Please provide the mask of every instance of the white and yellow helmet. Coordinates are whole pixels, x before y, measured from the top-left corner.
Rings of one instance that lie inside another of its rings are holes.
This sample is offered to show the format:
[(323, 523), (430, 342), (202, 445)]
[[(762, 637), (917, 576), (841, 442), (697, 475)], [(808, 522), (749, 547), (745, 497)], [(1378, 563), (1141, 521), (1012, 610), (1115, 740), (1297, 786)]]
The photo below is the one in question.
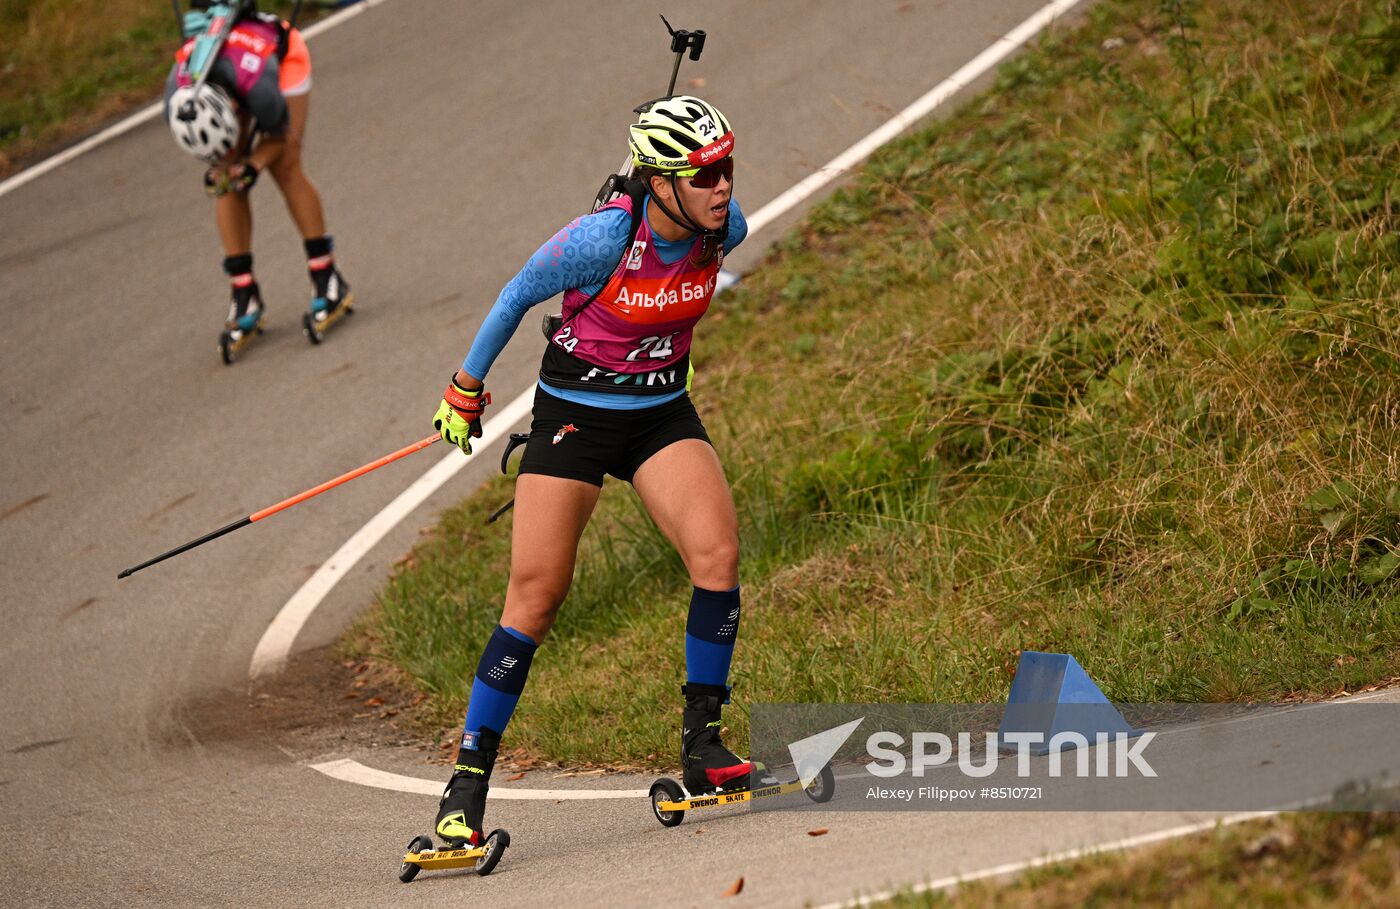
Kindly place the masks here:
[(636, 122), (629, 127), (629, 143), (635, 165), (651, 167), (670, 172), (689, 171), (725, 158), (733, 152), (734, 138), (728, 121), (718, 109), (701, 99), (692, 96), (682, 95), (658, 100), (646, 107)]

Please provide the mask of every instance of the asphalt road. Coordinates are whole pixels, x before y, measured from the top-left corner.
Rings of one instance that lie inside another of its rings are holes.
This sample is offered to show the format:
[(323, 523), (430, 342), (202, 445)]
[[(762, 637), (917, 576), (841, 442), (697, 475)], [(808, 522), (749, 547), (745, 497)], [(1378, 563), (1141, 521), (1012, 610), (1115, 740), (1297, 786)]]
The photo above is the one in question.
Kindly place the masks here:
[[(318, 37), (307, 168), (323, 191), (341, 265), (361, 311), (317, 349), (298, 330), (308, 291), (299, 242), (271, 185), (255, 191), (257, 269), (271, 315), (269, 335), (230, 370), (214, 352), (226, 299), (212, 219), (195, 164), (177, 151), (159, 122), (147, 124), (0, 199), (0, 399), (4, 426), (0, 472), (0, 681), (0, 849), (6, 905), (399, 905), (441, 896), (503, 906), (598, 905), (711, 904), (741, 874), (748, 886), (725, 906), (802, 905), (1179, 824), (1179, 815), (727, 815), (664, 831), (634, 802), (495, 802), (490, 823), (512, 829), (516, 844), (493, 877), (425, 876), (406, 889), (393, 878), (402, 844), (430, 824), (431, 797), (362, 788), (321, 776), (268, 741), (208, 735), (191, 704), (245, 684), (251, 650), (279, 607), (338, 545), (432, 462), (434, 454), (387, 468), (306, 505), (119, 583), (117, 570), (425, 435), (441, 389), (498, 290), (537, 244), (589, 203), (602, 177), (621, 160), (630, 108), (662, 91), (671, 64), (655, 9), (647, 4), (472, 3), (391, 0)], [(683, 68), (681, 88), (696, 76), (737, 127), (739, 201), (752, 212), (876, 127), (1034, 11), (1042, 0), (713, 3), (673, 14), (672, 22), (711, 33), (703, 61)], [(385, 539), (334, 592), (297, 641), (302, 650), (334, 640), (424, 523), (495, 468), (489, 458), (463, 472)], [(501, 401), (528, 387), (537, 368), (538, 334), (522, 330), (489, 377)], [(431, 775), (416, 752), (334, 753), (402, 772)], [(753, 267), (793, 214), (750, 241), (728, 264), (739, 272)]]

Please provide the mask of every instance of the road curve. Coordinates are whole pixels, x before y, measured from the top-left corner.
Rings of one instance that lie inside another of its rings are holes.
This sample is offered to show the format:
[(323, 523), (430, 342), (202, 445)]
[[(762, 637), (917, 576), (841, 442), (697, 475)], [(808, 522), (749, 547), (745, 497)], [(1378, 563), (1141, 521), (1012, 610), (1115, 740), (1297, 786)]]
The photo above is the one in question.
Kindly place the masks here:
[[(307, 290), (299, 244), (274, 189), (255, 192), (256, 259), (272, 322), (267, 337), (230, 370), (213, 350), (225, 303), (215, 233), (196, 167), (175, 150), (159, 123), (146, 123), (0, 199), (0, 366), (5, 424), (0, 495), (1, 620), (0, 791), (6, 903), (13, 905), (397, 905), (435, 887), (502, 905), (546, 905), (566, 881), (596, 902), (651, 904), (665, 893), (707, 904), (740, 872), (761, 883), (728, 905), (785, 905), (921, 877), (932, 849), (946, 860), (1005, 845), (997, 817), (933, 822), (867, 818), (859, 835), (811, 840), (779, 814), (729, 819), (662, 839), (643, 805), (503, 802), (491, 820), (516, 831), (516, 843), (498, 875), (482, 880), (425, 877), (409, 889), (394, 881), (395, 852), (432, 817), (431, 798), (356, 787), (310, 771), (268, 742), (211, 737), (191, 720), (190, 703), (244, 685), (249, 657), (274, 614), (327, 556), (427, 466), (400, 462), (261, 524), (117, 583), (117, 570), (419, 438), (442, 385), (498, 290), (540, 240), (581, 209), (620, 158), (629, 108), (661, 92), (670, 64), (653, 10), (630, 5), (481, 2), (461, 16), (458, 5), (390, 0), (313, 39), (317, 78), (307, 155), (361, 311), (321, 347), (308, 347), (297, 326)], [(1042, 0), (851, 3), (846, 2), (708, 3), (702, 21), (672, 15), (672, 22), (711, 33), (703, 61), (684, 67), (740, 131), (739, 199), (752, 212), (856, 141), (1042, 6)], [(304, 650), (333, 640), (432, 514), (486, 476), (492, 464), (467, 468), (375, 547), (325, 601), (296, 642)], [(537, 364), (537, 336), (522, 330), (491, 374), (492, 386), (509, 395), (528, 386)], [(377, 754), (382, 769), (425, 775), (419, 754)], [(747, 270), (793, 213), (730, 260)], [(1063, 842), (1032, 820), (1021, 847)]]

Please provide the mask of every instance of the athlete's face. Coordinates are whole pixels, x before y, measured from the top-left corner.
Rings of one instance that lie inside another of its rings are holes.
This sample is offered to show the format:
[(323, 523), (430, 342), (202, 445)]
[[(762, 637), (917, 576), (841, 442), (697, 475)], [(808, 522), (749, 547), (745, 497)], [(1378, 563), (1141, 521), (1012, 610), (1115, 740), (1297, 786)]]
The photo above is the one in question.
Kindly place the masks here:
[(709, 230), (717, 230), (723, 225), (732, 193), (732, 158), (727, 158), (707, 168), (693, 177), (676, 177), (675, 185), (687, 214), (702, 227)]

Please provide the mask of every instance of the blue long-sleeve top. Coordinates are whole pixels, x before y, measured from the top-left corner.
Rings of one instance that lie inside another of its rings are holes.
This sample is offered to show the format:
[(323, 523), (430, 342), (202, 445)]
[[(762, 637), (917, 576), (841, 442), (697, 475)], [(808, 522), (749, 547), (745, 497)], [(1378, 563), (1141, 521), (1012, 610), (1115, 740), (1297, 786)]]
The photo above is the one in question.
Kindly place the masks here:
[[(630, 214), (621, 208), (610, 208), (578, 218), (541, 246), (518, 273), (506, 284), (478, 331), (461, 368), (468, 374), (482, 381), (530, 308), (574, 287), (589, 297), (600, 290), (614, 271), (629, 241)], [(684, 390), (666, 395), (634, 395), (562, 389), (540, 382), (545, 391), (566, 400), (609, 409), (639, 409), (663, 404), (680, 396)], [(748, 225), (736, 201), (729, 202), (729, 229), (723, 244), (726, 255), (745, 239)], [(653, 233), (654, 249), (664, 263), (671, 264), (691, 252), (693, 237), (671, 242)]]

